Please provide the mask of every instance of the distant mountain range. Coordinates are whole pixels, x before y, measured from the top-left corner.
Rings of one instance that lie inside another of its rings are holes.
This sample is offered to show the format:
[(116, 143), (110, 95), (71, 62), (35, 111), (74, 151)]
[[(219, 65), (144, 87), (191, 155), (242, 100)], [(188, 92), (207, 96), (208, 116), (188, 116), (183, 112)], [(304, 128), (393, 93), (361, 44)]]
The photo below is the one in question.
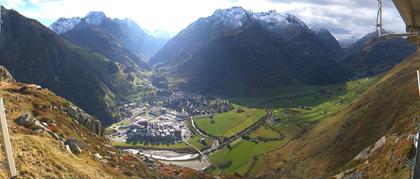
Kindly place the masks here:
[(147, 85), (153, 84), (142, 76), (142, 72), (156, 69), (159, 74), (167, 77), (172, 86), (188, 91), (216, 94), (256, 94), (260, 91), (296, 84), (319, 85), (342, 82), (355, 76), (367, 76), (381, 73), (391, 68), (414, 51), (414, 46), (401, 39), (382, 40), (371, 34), (361, 39), (349, 48), (343, 49), (327, 29), (313, 31), (301, 20), (290, 14), (284, 14), (274, 11), (255, 13), (239, 7), (217, 10), (213, 15), (197, 20), (169, 41), (147, 62), (148, 54), (153, 54), (166, 40), (156, 43), (159, 39), (142, 29), (138, 24), (131, 20), (110, 19), (101, 12), (91, 12), (86, 17), (62, 18), (50, 26), (54, 33), (34, 20), (25, 18), (15, 11), (4, 10), (2, 15), (4, 20), (0, 43), (0, 64), (5, 66), (19, 82), (39, 84), (72, 101), (100, 119), (106, 125), (116, 118), (110, 110), (116, 101), (145, 88), (139, 81), (146, 81)]
[(172, 74), (180, 88), (208, 93), (223, 93), (228, 91), (235, 92), (246, 90), (274, 88), (281, 86), (295, 83), (316, 84), (325, 84), (341, 82), (353, 76), (350, 71), (340, 66), (335, 60), (335, 56), (341, 56), (341, 50), (325, 44), (330, 40), (335, 40), (334, 38), (326, 37), (323, 32), (318, 34), (314, 32), (301, 20), (290, 14), (282, 14), (275, 11), (256, 13), (238, 7), (232, 8), (218, 10), (211, 16), (197, 20), (172, 39), (151, 59), (150, 63), (166, 73)]
[(77, 46), (65, 40), (35, 20), (29, 19), (12, 10), (7, 10), (3, 8), (2, 13), (3, 26), (0, 36), (0, 64), (5, 66), (15, 78), (19, 82), (38, 84), (53, 91), (58, 95), (63, 96), (81, 107), (98, 118), (106, 125), (113, 122), (114, 116), (110, 109), (119, 98), (137, 91), (136, 80), (136, 74), (128, 74), (123, 72), (124, 66), (120, 64), (116, 63), (100, 54)]
[[(119, 58), (111, 58), (116, 59), (120, 62), (127, 61), (133, 61), (143, 67), (145, 66), (144, 61), (148, 61), (150, 57), (154, 55), (169, 39), (169, 35), (163, 32), (156, 33), (152, 34), (142, 28), (134, 21), (130, 19), (113, 19), (109, 18), (102, 12), (90, 12), (85, 17), (61, 18), (49, 26), (52, 30), (66, 39), (80, 46), (94, 50), (109, 56), (117, 57)], [(130, 59), (121, 59), (127, 57)], [(104, 42), (106, 44), (100, 44)]]

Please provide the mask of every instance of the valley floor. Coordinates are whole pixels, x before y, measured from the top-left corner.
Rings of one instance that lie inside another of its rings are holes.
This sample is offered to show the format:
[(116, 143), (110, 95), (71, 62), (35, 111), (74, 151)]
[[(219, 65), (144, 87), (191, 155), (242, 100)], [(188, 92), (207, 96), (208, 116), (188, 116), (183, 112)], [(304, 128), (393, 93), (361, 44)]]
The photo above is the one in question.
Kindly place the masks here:
[(277, 96), (272, 97), (271, 92), (268, 95), (257, 98), (243, 98), (232, 100), (239, 104), (249, 106), (261, 106), (264, 104), (270, 104), (272, 108), (273, 117), (267, 120), (256, 130), (232, 143), (228, 146), (216, 152), (209, 155), (209, 159), (213, 162), (214, 166), (206, 170), (213, 174), (225, 173), (231, 175), (237, 175), (251, 177), (262, 175), (263, 168), (271, 153), (280, 149), (291, 141), (300, 138), (307, 131), (321, 121), (347, 107), (368, 88), (376, 83), (381, 77), (376, 77), (366, 78), (348, 82), (343, 84), (328, 86), (320, 86), (292, 87), (288, 89), (281, 89)]
[[(134, 148), (142, 150), (169, 150), (181, 152), (194, 153), (198, 150), (204, 153), (213, 166), (205, 170), (214, 175), (224, 174), (250, 177), (261, 176), (268, 157), (292, 141), (298, 139), (319, 122), (347, 107), (367, 89), (379, 81), (380, 76), (365, 78), (340, 84), (327, 86), (292, 86), (265, 93), (258, 97), (248, 98), (232, 98), (233, 107), (230, 111), (199, 117), (185, 121), (191, 132), (189, 139), (183, 142), (171, 144), (157, 144), (149, 145), (137, 144), (133, 145), (123, 142), (113, 142), (114, 145), (126, 148)], [(178, 161), (165, 161), (169, 163), (194, 168), (190, 166), (202, 159), (188, 162)], [(113, 126), (129, 125), (128, 121), (123, 121)]]

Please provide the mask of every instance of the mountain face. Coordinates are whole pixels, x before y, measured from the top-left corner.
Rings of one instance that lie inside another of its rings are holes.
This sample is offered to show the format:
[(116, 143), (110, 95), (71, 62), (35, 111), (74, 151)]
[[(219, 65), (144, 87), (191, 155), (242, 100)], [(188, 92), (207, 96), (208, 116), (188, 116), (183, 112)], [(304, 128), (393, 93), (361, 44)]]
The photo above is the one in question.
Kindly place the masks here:
[(338, 59), (342, 58), (345, 54), (345, 52), (339, 43), (331, 33), (326, 29), (320, 29), (320, 30), (316, 32), (316, 33), (318, 37), (323, 43), (326, 46), (326, 48), (327, 46), (334, 56), (334, 58)]
[(366, 76), (373, 75), (384, 72), (390, 69), (415, 52), (416, 46), (410, 43), (404, 39), (400, 38), (382, 39), (378, 37), (376, 31), (365, 36), (355, 43), (348, 51), (349, 55), (345, 58), (340, 61), (341, 65), (348, 67), (354, 71), (359, 76)]
[(26, 18), (15, 11), (2, 9), (2, 15), (3, 21), (2, 32), (0, 35), (0, 64), (7, 68), (17, 81), (27, 83), (35, 83), (47, 88), (80, 106), (86, 111), (101, 120), (102, 123), (106, 125), (111, 123), (113, 119), (113, 113), (109, 110), (120, 97), (137, 91), (137, 87), (132, 80), (132, 76), (123, 72), (124, 66), (111, 61), (105, 57), (92, 51), (87, 50), (74, 45), (63, 39), (37, 21)]
[[(113, 19), (109, 18), (102, 12), (90, 12), (85, 17), (61, 18), (52, 24), (50, 25), (50, 29), (72, 42), (77, 44), (77, 45), (102, 52), (111, 50), (112, 51), (116, 50), (120, 52), (114, 52), (112, 56), (123, 56), (125, 55), (131, 58), (132, 54), (136, 57), (131, 61), (137, 62), (141, 67), (145, 66), (144, 61), (148, 61), (150, 57), (154, 55), (167, 41), (167, 37), (156, 37), (144, 30), (134, 21), (130, 19)], [(111, 42), (106, 43), (113, 43), (117, 46), (117, 49), (109, 47), (109, 48), (95, 46), (94, 44), (98, 44), (109, 39)], [(83, 38), (91, 36), (89, 40)]]
[(300, 20), (291, 14), (281, 14), (274, 11), (255, 13), (246, 10), (240, 7), (235, 7), (230, 9), (218, 10), (211, 16), (199, 19), (168, 42), (151, 60), (151, 64), (172, 75), (178, 79), (181, 88), (207, 93), (216, 93), (229, 91), (272, 88), (293, 83), (322, 84), (339, 82), (349, 77), (351, 72), (339, 66), (334, 60), (334, 56), (319, 37)]
[(126, 68), (126, 72), (134, 72), (142, 70), (148, 70), (151, 68), (143, 61), (144, 59), (140, 58), (129, 50), (123, 47), (120, 41), (111, 34), (95, 26), (84, 24), (86, 25), (78, 25), (77, 27), (70, 31), (61, 35), (64, 38), (69, 41), (82, 47), (90, 49), (103, 55), (110, 59), (114, 60), (119, 63), (124, 65)]

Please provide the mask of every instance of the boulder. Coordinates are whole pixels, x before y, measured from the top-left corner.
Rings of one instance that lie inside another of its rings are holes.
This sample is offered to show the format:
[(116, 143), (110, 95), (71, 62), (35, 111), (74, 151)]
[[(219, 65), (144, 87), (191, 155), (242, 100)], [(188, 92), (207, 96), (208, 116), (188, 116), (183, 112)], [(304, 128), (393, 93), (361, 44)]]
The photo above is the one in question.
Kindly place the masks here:
[(35, 120), (37, 120), (33, 117), (31, 117), (33, 116), (27, 113), (24, 114), (18, 117), (15, 121), (17, 124), (25, 127), (28, 127), (33, 125)]
[(72, 153), (76, 155), (79, 155), (82, 151), (78, 143), (80, 143), (75, 139), (73, 138), (69, 138), (71, 139), (67, 139), (65, 142), (65, 145), (68, 145)]

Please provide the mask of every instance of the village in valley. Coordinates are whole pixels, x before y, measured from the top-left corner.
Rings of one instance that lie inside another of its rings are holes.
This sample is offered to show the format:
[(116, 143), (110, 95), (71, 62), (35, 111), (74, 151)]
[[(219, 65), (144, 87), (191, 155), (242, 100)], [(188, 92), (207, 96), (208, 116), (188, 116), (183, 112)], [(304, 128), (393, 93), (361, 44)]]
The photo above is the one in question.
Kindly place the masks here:
[(217, 97), (205, 96), (194, 94), (189, 94), (178, 91), (174, 92), (164, 89), (158, 91), (145, 96), (141, 104), (134, 102), (122, 105), (118, 110), (122, 116), (120, 122), (115, 124), (110, 127), (111, 131), (108, 136), (113, 142), (122, 143), (129, 145), (134, 145), (139, 144), (152, 147), (154, 145), (181, 143), (183, 141), (187, 141), (191, 136), (191, 131), (186, 122), (193, 117), (204, 116), (212, 116), (218, 113), (228, 112), (234, 108), (229, 101)]

